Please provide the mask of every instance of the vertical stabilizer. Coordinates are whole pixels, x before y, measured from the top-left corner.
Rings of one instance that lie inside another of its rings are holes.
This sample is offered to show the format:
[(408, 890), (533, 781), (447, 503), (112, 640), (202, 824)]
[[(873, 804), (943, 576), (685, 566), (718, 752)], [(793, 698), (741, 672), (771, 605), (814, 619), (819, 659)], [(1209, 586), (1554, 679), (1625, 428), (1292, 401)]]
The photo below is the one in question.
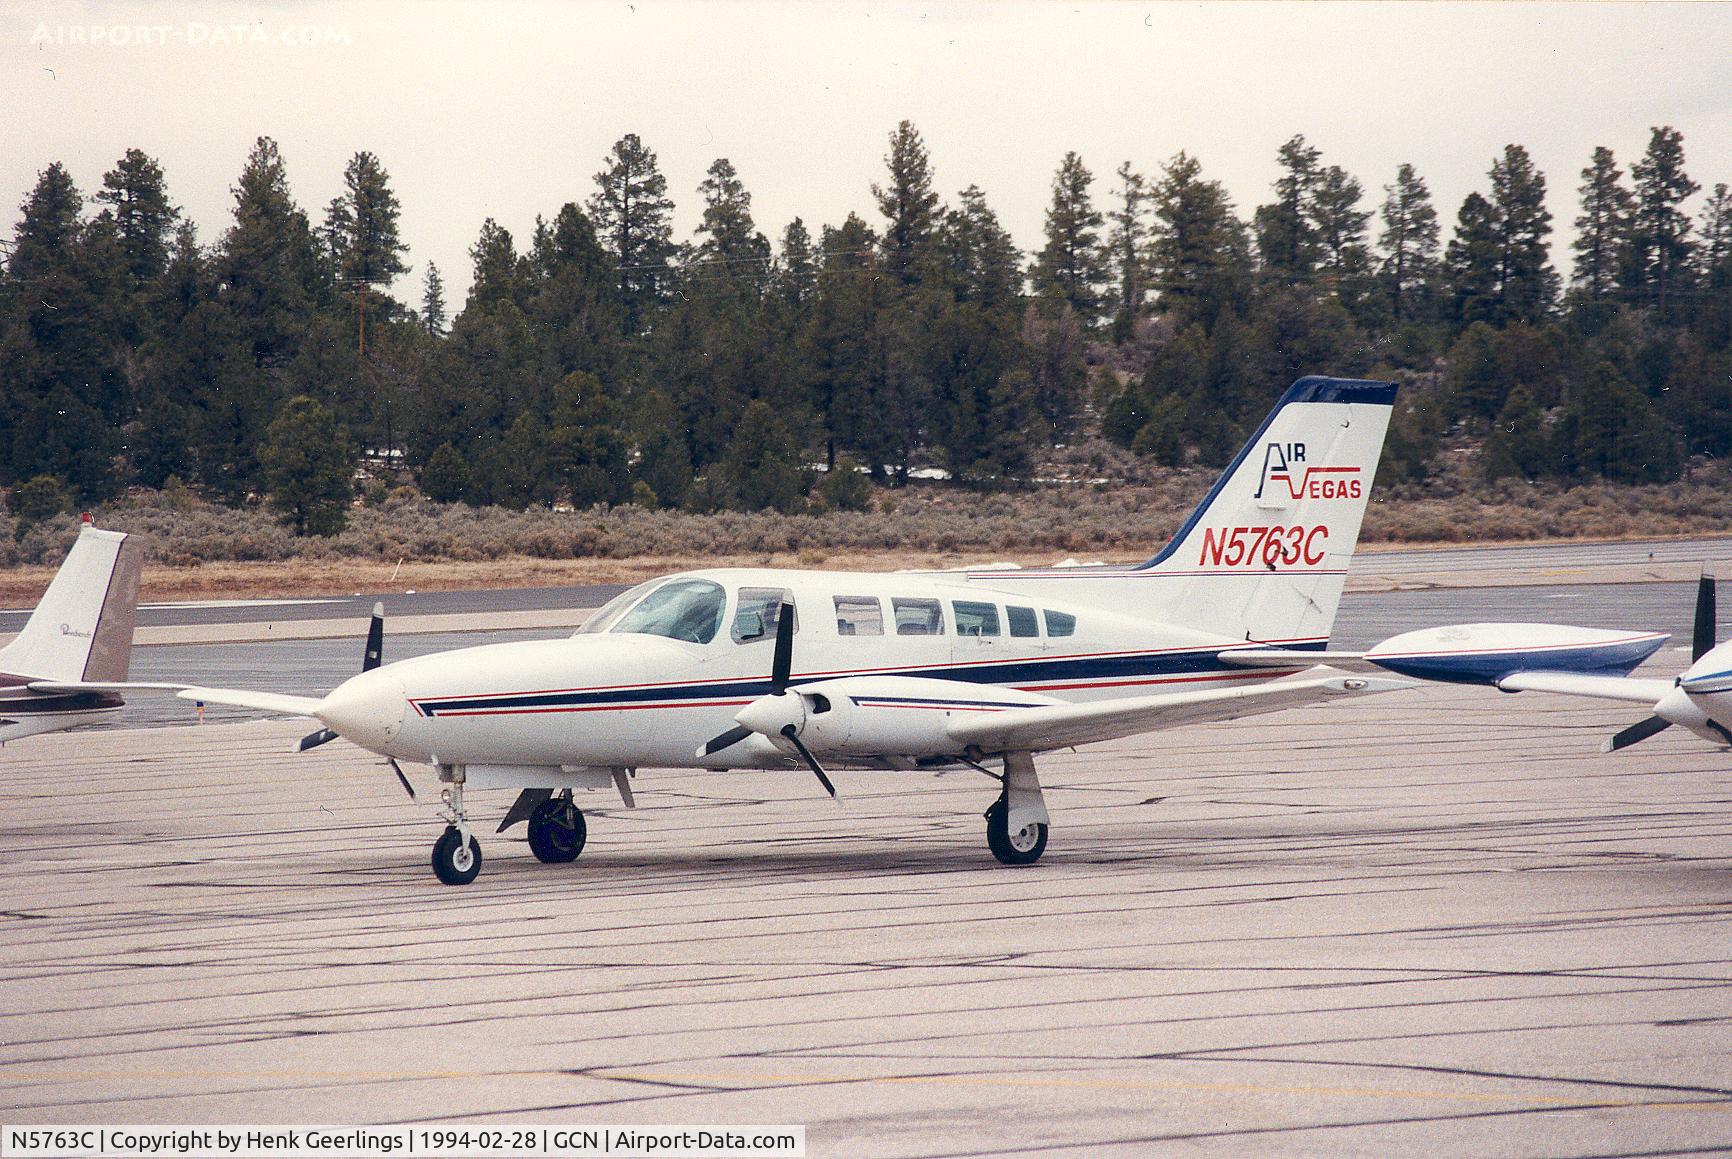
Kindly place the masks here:
[(971, 582), (1022, 592), (1038, 592), (1233, 639), (1316, 647), (1330, 635), (1397, 395), (1395, 383), (1311, 376), (1295, 381), (1166, 547), (1142, 565), (1123, 571), (1056, 570), (971, 575)]
[(139, 591), (141, 551), (127, 535), (86, 526), (20, 634), (0, 652), (0, 672), (43, 680), (109, 682), (127, 679)]

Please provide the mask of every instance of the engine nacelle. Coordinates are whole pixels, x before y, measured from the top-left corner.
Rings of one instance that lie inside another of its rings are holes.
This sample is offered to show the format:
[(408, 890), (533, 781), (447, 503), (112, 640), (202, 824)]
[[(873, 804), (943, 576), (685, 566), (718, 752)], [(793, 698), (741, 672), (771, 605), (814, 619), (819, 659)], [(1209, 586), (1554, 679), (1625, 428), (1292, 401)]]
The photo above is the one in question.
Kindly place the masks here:
[(956, 681), (898, 676), (860, 676), (803, 684), (789, 689), (789, 695), (799, 696), (804, 721), (787, 720), (795, 725), (801, 741), (817, 755), (872, 756), (891, 754), (910, 757), (954, 755), (963, 748), (947, 732), (951, 721), (981, 714), (1065, 703), (1043, 694)]

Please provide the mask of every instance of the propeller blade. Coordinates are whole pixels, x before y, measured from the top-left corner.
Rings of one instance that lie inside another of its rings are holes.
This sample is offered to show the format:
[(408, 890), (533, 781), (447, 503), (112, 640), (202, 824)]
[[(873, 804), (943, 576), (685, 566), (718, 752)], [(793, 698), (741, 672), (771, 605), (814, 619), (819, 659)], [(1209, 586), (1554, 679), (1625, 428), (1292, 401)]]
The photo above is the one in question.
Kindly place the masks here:
[(781, 731), (781, 735), (790, 741), (827, 791), (833, 800), (837, 798), (837, 791), (821, 766), (810, 751), (799, 738), (797, 726), (788, 723)]
[(752, 735), (754, 731), (743, 726), (735, 726), (707, 742), (700, 751), (698, 755), (703, 756), (709, 756), (732, 746)]
[(376, 602), (373, 609), (368, 631), (361, 670), (365, 672), (380, 666), (382, 659), (383, 609), (382, 602)]
[(296, 752), (304, 752), (338, 738), (339, 734), (328, 728), (322, 728), (303, 737), (298, 744)]
[(1717, 630), (1716, 587), (1715, 577), (1704, 573), (1700, 578), (1695, 613), (1692, 647), (1692, 661), (1698, 660), (1715, 646)]
[(1609, 739), (1602, 748), (1603, 753), (1617, 751), (1635, 744), (1671, 727), (1671, 722), (1659, 716), (1652, 716), (1622, 730)]
[(772, 695), (780, 695), (786, 690), (791, 674), (793, 634), (793, 605), (788, 602), (781, 602), (779, 611), (772, 666), (770, 691)]
[(412, 785), (394, 758), (388, 757), (386, 762), (395, 774), (403, 788), (411, 799), (416, 799), (417, 795)]

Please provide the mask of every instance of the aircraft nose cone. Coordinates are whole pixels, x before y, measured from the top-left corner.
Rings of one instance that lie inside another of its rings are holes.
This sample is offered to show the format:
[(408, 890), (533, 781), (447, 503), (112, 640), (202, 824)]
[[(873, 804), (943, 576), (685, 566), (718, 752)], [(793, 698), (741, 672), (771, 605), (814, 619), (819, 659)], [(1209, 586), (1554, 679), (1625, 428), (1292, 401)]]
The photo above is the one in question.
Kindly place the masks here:
[(402, 683), (386, 669), (374, 669), (351, 678), (329, 694), (317, 709), (318, 718), (329, 728), (356, 744), (374, 751), (383, 752), (401, 728), (407, 701)]

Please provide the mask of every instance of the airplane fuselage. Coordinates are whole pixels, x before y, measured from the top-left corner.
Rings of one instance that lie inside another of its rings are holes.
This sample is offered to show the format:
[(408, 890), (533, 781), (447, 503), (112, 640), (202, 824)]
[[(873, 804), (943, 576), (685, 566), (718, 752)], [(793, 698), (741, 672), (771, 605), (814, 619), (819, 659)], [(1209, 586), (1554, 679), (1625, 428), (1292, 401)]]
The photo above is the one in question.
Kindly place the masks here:
[[(897, 695), (849, 697), (859, 737), (872, 734), (872, 716), (893, 717), (904, 747), (878, 754), (856, 744), (853, 764), (959, 755), (936, 727), (927, 751), (907, 751), (910, 714), (942, 718), (1053, 702), (1101, 700), (1192, 687), (1220, 687), (1264, 681), (1279, 673), (1223, 667), (1216, 654), (1240, 641), (1088, 606), (1022, 595), (959, 576), (722, 569), (684, 573), (646, 584), (603, 609), (583, 631), (568, 639), (481, 646), (388, 664), (353, 678), (330, 696), (324, 716), (345, 737), (382, 754), (416, 762), (540, 766), (789, 767), (790, 755), (762, 736), (706, 758), (697, 749), (730, 726), (741, 709), (769, 692), (774, 608), (784, 599), (795, 606), (793, 684), (884, 676), (932, 682), (895, 688)], [(1288, 641), (1283, 646), (1321, 645), (1321, 641)]]

